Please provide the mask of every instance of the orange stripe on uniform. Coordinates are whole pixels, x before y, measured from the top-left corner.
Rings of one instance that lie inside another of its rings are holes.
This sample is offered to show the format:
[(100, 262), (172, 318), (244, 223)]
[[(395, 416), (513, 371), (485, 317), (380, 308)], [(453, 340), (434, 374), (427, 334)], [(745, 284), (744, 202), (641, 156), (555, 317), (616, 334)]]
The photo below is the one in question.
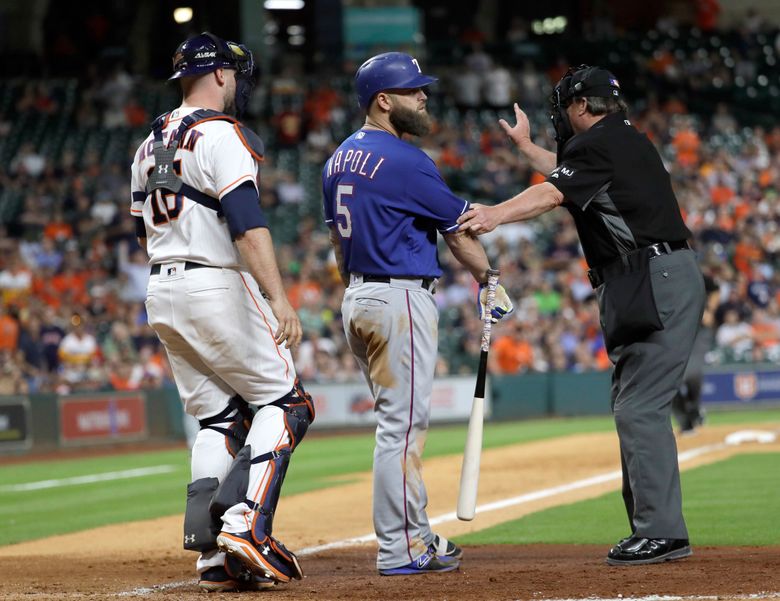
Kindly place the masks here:
[(238, 182), (242, 180), (247, 179), (254, 181), (254, 175), (248, 174), (240, 177), (229, 184), (219, 191), (217, 195), (220, 199), (222, 196), (224, 191), (233, 186)]
[(246, 281), (243, 274), (239, 273), (243, 283), (253, 301), (253, 302), (260, 313), (271, 337), (274, 342), (274, 345), (277, 351), (278, 356), (281, 358), (285, 365), (285, 378), (287, 378), (289, 374), (289, 365), (288, 363), (281, 353), (275, 339), (274, 333), (264, 313), (260, 307), (256, 299)]
[[(251, 500), (257, 503), (258, 501), (258, 496), (260, 496), (259, 504), (261, 505), (265, 499), (266, 494), (275, 470), (275, 465), (271, 459), (267, 461), (266, 469), (258, 484), (258, 486), (251, 498)], [(284, 428), (275, 445), (274, 450), (277, 451), (289, 445), (280, 445), (281, 442), (286, 432)], [(262, 484), (270, 468), (271, 474), (267, 481), (266, 485), (263, 491), (262, 495), (260, 495)]]

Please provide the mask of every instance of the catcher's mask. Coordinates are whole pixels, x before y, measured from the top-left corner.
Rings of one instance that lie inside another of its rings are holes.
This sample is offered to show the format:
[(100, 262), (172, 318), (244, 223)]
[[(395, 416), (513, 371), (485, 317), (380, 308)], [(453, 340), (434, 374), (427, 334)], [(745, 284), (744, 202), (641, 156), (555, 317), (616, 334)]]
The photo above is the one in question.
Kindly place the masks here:
[(225, 40), (209, 32), (203, 32), (181, 43), (174, 54), (173, 61), (174, 74), (168, 79), (178, 79), (183, 77), (198, 76), (211, 72), (219, 68), (232, 69), (236, 71), (236, 91), (235, 96), (236, 116), (240, 118), (246, 110), (251, 92), (256, 82), (258, 70), (254, 62), (252, 53), (245, 45)]
[(555, 87), (550, 99), (551, 105), (551, 111), (550, 115), (556, 134), (556, 141), (560, 149), (574, 134), (566, 109), (572, 103), (575, 98), (586, 97), (620, 97), (620, 86), (618, 81), (612, 73), (603, 68), (583, 64), (575, 68), (569, 68)]

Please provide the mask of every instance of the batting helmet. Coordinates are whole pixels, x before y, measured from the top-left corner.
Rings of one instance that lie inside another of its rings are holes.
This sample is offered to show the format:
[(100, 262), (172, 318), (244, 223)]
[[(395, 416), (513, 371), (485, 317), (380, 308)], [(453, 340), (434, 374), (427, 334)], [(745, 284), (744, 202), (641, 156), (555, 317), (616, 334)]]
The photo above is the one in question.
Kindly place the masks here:
[(359, 104), (361, 108), (367, 109), (375, 95), (383, 90), (421, 88), (437, 81), (437, 79), (423, 74), (417, 60), (407, 54), (399, 52), (387, 52), (373, 57), (364, 62), (356, 72), (355, 80)]
[(228, 68), (237, 70), (237, 76), (247, 78), (251, 77), (254, 67), (253, 54), (243, 45), (224, 40), (208, 32), (203, 32), (181, 43), (174, 54), (173, 61), (174, 74), (168, 79), (172, 80), (184, 77), (202, 75), (213, 71), (219, 68)]

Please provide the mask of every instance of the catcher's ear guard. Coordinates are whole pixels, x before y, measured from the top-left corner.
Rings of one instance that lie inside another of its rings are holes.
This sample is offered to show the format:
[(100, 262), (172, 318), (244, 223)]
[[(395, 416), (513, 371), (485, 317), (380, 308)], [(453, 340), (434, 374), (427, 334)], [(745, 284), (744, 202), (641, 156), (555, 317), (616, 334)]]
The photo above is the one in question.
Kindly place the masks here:
[(215, 519), (209, 511), (209, 506), (220, 482), (216, 477), (198, 479), (187, 485), (187, 500), (184, 521), (184, 534), (183, 545), (184, 549), (205, 552), (217, 548), (216, 538), (220, 531), (221, 525), (220, 515)]

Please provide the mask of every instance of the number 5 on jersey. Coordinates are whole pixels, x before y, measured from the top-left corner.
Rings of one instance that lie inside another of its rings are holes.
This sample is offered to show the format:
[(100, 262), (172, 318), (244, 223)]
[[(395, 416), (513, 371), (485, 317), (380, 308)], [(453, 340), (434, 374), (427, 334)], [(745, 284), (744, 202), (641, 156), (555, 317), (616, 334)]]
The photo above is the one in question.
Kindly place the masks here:
[(351, 238), (352, 229), (351, 214), (348, 205), (344, 203), (353, 195), (354, 184), (339, 184), (337, 187), (336, 202), (336, 214), (344, 217), (344, 223), (337, 219), (337, 225), (339, 233), (343, 238)]

